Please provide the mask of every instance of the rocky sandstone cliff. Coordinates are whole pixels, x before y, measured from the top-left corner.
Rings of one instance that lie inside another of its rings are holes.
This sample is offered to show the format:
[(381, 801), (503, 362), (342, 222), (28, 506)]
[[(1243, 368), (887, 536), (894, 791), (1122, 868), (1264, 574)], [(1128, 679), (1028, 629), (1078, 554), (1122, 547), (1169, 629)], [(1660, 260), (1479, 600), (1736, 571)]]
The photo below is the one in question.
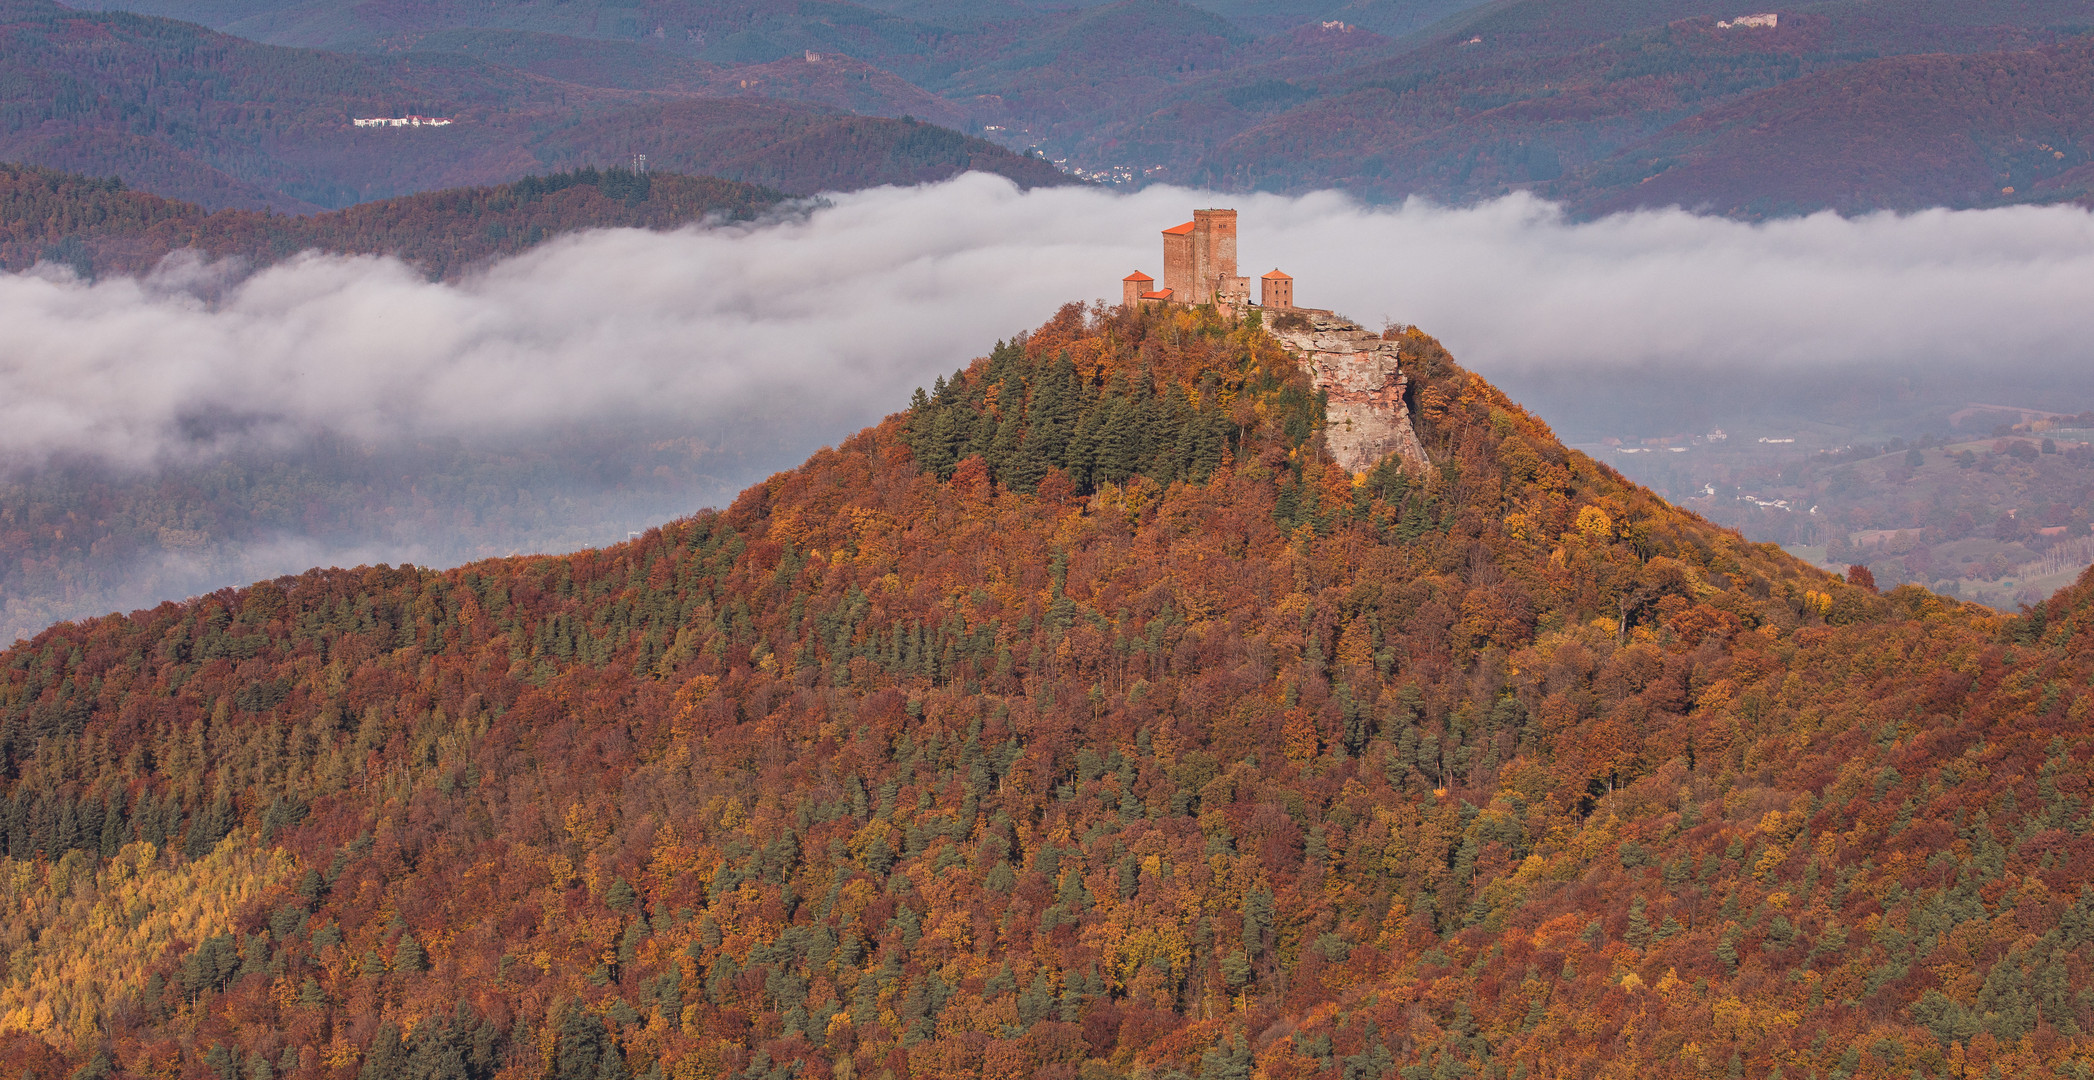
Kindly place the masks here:
[(1315, 386), (1328, 394), (1326, 442), (1335, 462), (1355, 474), (1371, 468), (1390, 453), (1400, 453), (1406, 462), (1422, 468), (1430, 462), (1412, 424), (1407, 396), (1408, 382), (1399, 369), (1397, 345), (1346, 319), (1316, 312), (1276, 316), (1267, 329), (1304, 364)]

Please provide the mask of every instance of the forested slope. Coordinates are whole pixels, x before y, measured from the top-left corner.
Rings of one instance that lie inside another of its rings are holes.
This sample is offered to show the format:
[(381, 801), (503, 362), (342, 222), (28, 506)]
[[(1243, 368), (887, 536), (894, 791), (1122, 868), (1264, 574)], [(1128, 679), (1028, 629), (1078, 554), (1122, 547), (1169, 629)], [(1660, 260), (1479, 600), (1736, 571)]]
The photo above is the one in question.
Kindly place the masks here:
[(729, 99), (692, 97), (630, 108), (560, 124), (536, 139), (532, 152), (541, 161), (564, 166), (619, 159), (626, 147), (646, 147), (651, 165), (764, 185), (795, 195), (932, 182), (970, 171), (996, 173), (1027, 189), (1080, 183), (1043, 159), (1017, 154), (984, 140), (911, 119), (858, 116), (810, 105), (753, 98)]
[(199, 206), (128, 189), (119, 181), (78, 176), (27, 166), (0, 164), (0, 269), (22, 270), (43, 259), (71, 266), (83, 274), (145, 274), (172, 250), (191, 249), (208, 258), (237, 257), (259, 267), (305, 251), (396, 256), (427, 271), (434, 278), (450, 277), (570, 231), (608, 227), (671, 228), (711, 218), (747, 220), (782, 201), (782, 194), (762, 187), (708, 177), (585, 168), (483, 188), (455, 189), (379, 201), (306, 217), (235, 209), (212, 213)]
[(428, 570), (322, 571), (50, 631), (0, 657), (6, 1058), (34, 1075), (241, 1077), (821, 1077), (2086, 1076), (2094, 1049), (2094, 864), (2087, 799), (2090, 584), (2017, 621), (1907, 588), (1879, 597), (1670, 507), (1578, 453), (1416, 331), (1399, 339), (1431, 470), (1344, 474), (1320, 452), (1321, 399), (1269, 336), (1190, 311), (1087, 312), (1073, 306), (870, 428), (709, 512), (602, 551)]
[[(2094, 89), (2094, 38), (2083, 37), (2065, 45), (2029, 51), (1968, 56), (1932, 55), (1880, 59), (1798, 79), (1698, 115), (1610, 162), (1599, 177), (1617, 186), (1637, 177), (1637, 190), (1594, 194), (1594, 209), (1695, 203), (1749, 216), (1770, 216), (1826, 206), (1846, 213), (1886, 207), (1901, 210), (2085, 197), (2094, 178)], [(1854, 185), (1856, 176), (1870, 177), (1866, 189)]]
[(2084, 122), (2087, 13), (2052, 4), (1994, 5), (1824, 3), (1779, 15), (1777, 27), (1728, 26), (1740, 12), (1696, 1), (1568, 4), (1524, 1), (1478, 7), (1449, 39), (1313, 81), (1287, 75), (1297, 99), (1257, 117), (1184, 107), (1207, 121), (1191, 133), (1214, 140), (1194, 174), (1203, 183), (1300, 191), (1333, 184), (1391, 199), (1418, 193), (1449, 200), (1528, 189), (1592, 214), (1671, 205), (1744, 217), (2057, 200), (2085, 194), (2089, 148)]

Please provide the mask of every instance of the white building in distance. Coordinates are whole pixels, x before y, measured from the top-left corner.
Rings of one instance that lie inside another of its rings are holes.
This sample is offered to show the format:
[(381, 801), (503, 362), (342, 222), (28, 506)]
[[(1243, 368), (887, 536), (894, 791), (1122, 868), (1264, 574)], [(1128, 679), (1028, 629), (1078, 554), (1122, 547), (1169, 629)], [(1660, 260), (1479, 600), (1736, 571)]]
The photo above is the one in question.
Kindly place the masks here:
[(351, 122), (358, 128), (436, 127), (451, 126), (455, 121), (448, 117), (431, 117), (416, 115), (403, 117), (383, 118), (354, 118)]

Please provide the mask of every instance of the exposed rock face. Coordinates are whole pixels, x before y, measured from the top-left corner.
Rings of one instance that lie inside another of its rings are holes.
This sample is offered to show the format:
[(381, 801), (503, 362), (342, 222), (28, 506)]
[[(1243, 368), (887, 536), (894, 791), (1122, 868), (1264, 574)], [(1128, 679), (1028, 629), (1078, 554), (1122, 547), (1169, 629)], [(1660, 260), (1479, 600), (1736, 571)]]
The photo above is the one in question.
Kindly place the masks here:
[[(1406, 398), (1407, 380), (1398, 367), (1398, 346), (1346, 319), (1321, 313), (1291, 312), (1268, 319), (1267, 328), (1307, 369), (1315, 386), (1328, 394), (1326, 444), (1336, 462), (1355, 474), (1372, 468), (1390, 453), (1400, 454), (1406, 462), (1421, 468), (1430, 463), (1413, 426)], [(1274, 325), (1275, 321), (1289, 324), (1284, 328)]]

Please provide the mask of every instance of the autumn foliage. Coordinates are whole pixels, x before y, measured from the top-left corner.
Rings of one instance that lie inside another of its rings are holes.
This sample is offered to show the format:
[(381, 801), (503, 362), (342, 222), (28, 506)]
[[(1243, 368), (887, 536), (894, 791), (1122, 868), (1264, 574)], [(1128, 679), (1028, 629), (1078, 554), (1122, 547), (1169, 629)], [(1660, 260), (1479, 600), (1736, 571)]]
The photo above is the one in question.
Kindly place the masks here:
[[(1317, 396), (1260, 330), (1192, 312), (1070, 309), (923, 395), (914, 407), (707, 512), (612, 549), (431, 572), (408, 567), (319, 572), (51, 631), (0, 658), (9, 1059), (46, 1074), (279, 1077), (1112, 1077), (2085, 1076), (2094, 1050), (2094, 858), (2086, 786), (2094, 581), (2015, 621), (1906, 587), (1878, 596), (1670, 507), (1578, 453), (1416, 331), (1400, 338), (1431, 469), (1344, 473), (1321, 455)], [(162, 935), (102, 931), (54, 912), (202, 910), (202, 894), (242, 897), (222, 923), (169, 916)], [(63, 979), (91, 955), (145, 980)], [(180, 896), (125, 883), (188, 874)]]

